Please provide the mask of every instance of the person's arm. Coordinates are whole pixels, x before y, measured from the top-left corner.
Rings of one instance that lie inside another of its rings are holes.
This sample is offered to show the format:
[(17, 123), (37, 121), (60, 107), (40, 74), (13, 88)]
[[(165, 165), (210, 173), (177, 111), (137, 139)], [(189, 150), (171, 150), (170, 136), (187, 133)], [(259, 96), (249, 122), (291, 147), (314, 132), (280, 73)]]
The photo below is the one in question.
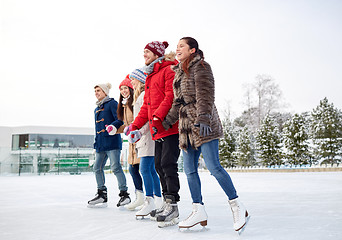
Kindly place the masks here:
[(165, 94), (164, 98), (161, 102), (157, 109), (154, 111), (153, 116), (163, 121), (165, 117), (168, 113), (170, 109), (172, 106), (174, 96), (173, 89), (173, 82), (175, 74), (175, 72), (169, 68), (164, 72), (165, 86)]
[(196, 105), (197, 117), (194, 124), (204, 123), (202, 124), (210, 125), (211, 117), (215, 99), (215, 89), (213, 73), (209, 64), (203, 61), (203, 66), (201, 62), (195, 66), (194, 76), (195, 80), (196, 98)]

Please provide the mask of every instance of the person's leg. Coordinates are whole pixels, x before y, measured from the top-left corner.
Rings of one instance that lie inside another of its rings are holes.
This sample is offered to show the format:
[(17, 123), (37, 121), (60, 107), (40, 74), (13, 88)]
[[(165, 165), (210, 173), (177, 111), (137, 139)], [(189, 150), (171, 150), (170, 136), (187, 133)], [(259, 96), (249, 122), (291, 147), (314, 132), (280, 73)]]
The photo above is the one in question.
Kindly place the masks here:
[(210, 172), (216, 179), (230, 200), (234, 199), (238, 197), (236, 191), (236, 190), (230, 177), (226, 170), (221, 166), (219, 159), (219, 153), (218, 148), (219, 144), (217, 139), (214, 140), (201, 145), (201, 149), (204, 160), (207, 167)]
[(108, 158), (107, 154), (104, 152), (96, 152), (95, 161), (93, 168), (95, 173), (95, 176), (97, 184), (97, 188), (100, 190), (106, 190), (105, 181), (104, 171), (104, 167)]
[(137, 164), (131, 165), (130, 163), (129, 167), (129, 171), (132, 177), (134, 185), (136, 190), (143, 191), (143, 185), (141, 176), (139, 170), (139, 164)]
[[(158, 192), (154, 194), (159, 197), (161, 196), (160, 187), (160, 183), (159, 178), (154, 167), (154, 157), (152, 156), (145, 156), (147, 157), (142, 157), (140, 161), (140, 170), (144, 180), (145, 192), (146, 196), (154, 197), (153, 196), (153, 192)], [(153, 189), (157, 188), (156, 189), (156, 190)]]
[(202, 203), (201, 186), (201, 182), (198, 173), (198, 160), (201, 152), (200, 149), (196, 150), (189, 146), (187, 150), (187, 151), (182, 150), (183, 156), (184, 171), (187, 177), (187, 180), (191, 195), (193, 203), (199, 203), (204, 204)]
[(156, 171), (154, 161), (154, 156), (153, 158), (152, 156), (153, 160), (149, 161), (151, 162), (150, 166), (150, 170), (153, 182), (153, 192), (155, 196), (160, 197), (161, 197), (161, 194), (160, 181), (159, 177)]
[(164, 197), (166, 192), (168, 192), (167, 186), (165, 178), (165, 174), (161, 165), (162, 154), (163, 146), (163, 142), (155, 141), (155, 154), (154, 158), (155, 162), (155, 169), (159, 176), (160, 181), (162, 188), (162, 193)]
[(120, 191), (127, 191), (127, 189), (126, 178), (121, 165), (120, 162), (120, 158), (121, 150), (117, 149), (113, 149), (115, 150), (107, 151), (107, 154), (110, 159), (111, 170), (112, 170), (117, 179), (118, 185), (118, 187)]
[(165, 196), (170, 195), (174, 196), (174, 199), (177, 203), (180, 199), (179, 193), (180, 183), (179, 185), (178, 169), (178, 158), (180, 153), (179, 144), (179, 136), (180, 135), (176, 134), (175, 135), (171, 135), (164, 138), (162, 151), (161, 158), (161, 166), (163, 170), (166, 184), (167, 186), (167, 192), (165, 192)]

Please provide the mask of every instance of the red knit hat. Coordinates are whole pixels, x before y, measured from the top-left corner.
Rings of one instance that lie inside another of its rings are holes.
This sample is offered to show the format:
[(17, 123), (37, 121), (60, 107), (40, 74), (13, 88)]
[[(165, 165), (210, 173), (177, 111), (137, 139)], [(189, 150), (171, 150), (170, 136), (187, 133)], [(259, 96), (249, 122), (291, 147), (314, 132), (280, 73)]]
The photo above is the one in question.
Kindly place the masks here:
[(129, 77), (129, 73), (124, 80), (120, 83), (119, 88), (120, 90), (121, 86), (127, 86), (131, 88), (132, 90), (133, 88), (133, 84), (132, 86), (131, 81)]
[(165, 53), (165, 49), (169, 46), (168, 42), (164, 41), (165, 42), (156, 41), (155, 41), (148, 43), (145, 47), (145, 49), (148, 49), (160, 57), (164, 55)]

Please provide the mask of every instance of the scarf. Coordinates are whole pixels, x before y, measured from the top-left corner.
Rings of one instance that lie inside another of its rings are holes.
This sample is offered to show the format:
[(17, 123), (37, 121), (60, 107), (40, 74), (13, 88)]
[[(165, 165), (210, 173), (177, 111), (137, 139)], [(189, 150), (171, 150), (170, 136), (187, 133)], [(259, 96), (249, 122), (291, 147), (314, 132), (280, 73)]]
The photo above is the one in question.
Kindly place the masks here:
[(158, 62), (159, 61), (161, 61), (166, 57), (162, 56), (155, 60), (151, 63), (148, 65), (144, 67), (144, 70), (148, 75), (152, 73), (154, 68), (154, 64)]
[(130, 94), (127, 98), (123, 98), (122, 103), (124, 105), (126, 105), (127, 102), (130, 97)]
[(101, 100), (96, 102), (96, 105), (99, 107), (103, 104), (109, 101), (110, 100), (109, 96), (106, 96), (105, 98)]

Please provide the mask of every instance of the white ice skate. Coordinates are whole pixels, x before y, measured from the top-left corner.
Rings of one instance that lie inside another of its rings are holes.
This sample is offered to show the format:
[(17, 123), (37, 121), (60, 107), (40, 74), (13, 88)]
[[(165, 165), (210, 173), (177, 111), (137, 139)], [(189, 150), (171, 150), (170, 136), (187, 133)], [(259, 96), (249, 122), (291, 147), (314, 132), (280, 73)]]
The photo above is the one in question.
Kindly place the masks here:
[(250, 216), (249, 216), (247, 211), (245, 207), (237, 197), (236, 199), (230, 200), (229, 201), (230, 206), (232, 211), (234, 224), (234, 229), (240, 234), (243, 232), (248, 222)]
[(140, 206), (144, 204), (144, 195), (142, 191), (138, 190), (136, 190), (136, 199), (132, 202), (124, 206), (127, 209), (132, 211), (139, 207)]
[(154, 198), (150, 196), (147, 196), (145, 200), (145, 202), (143, 206), (136, 214), (136, 219), (144, 219), (144, 217), (148, 216), (151, 212), (152, 211), (155, 209)]
[(193, 227), (198, 224), (199, 224), (204, 228), (207, 224), (208, 217), (205, 210), (204, 205), (203, 205), (199, 203), (193, 203), (193, 208), (191, 214), (185, 220), (181, 221), (178, 225), (180, 229), (188, 229)]

